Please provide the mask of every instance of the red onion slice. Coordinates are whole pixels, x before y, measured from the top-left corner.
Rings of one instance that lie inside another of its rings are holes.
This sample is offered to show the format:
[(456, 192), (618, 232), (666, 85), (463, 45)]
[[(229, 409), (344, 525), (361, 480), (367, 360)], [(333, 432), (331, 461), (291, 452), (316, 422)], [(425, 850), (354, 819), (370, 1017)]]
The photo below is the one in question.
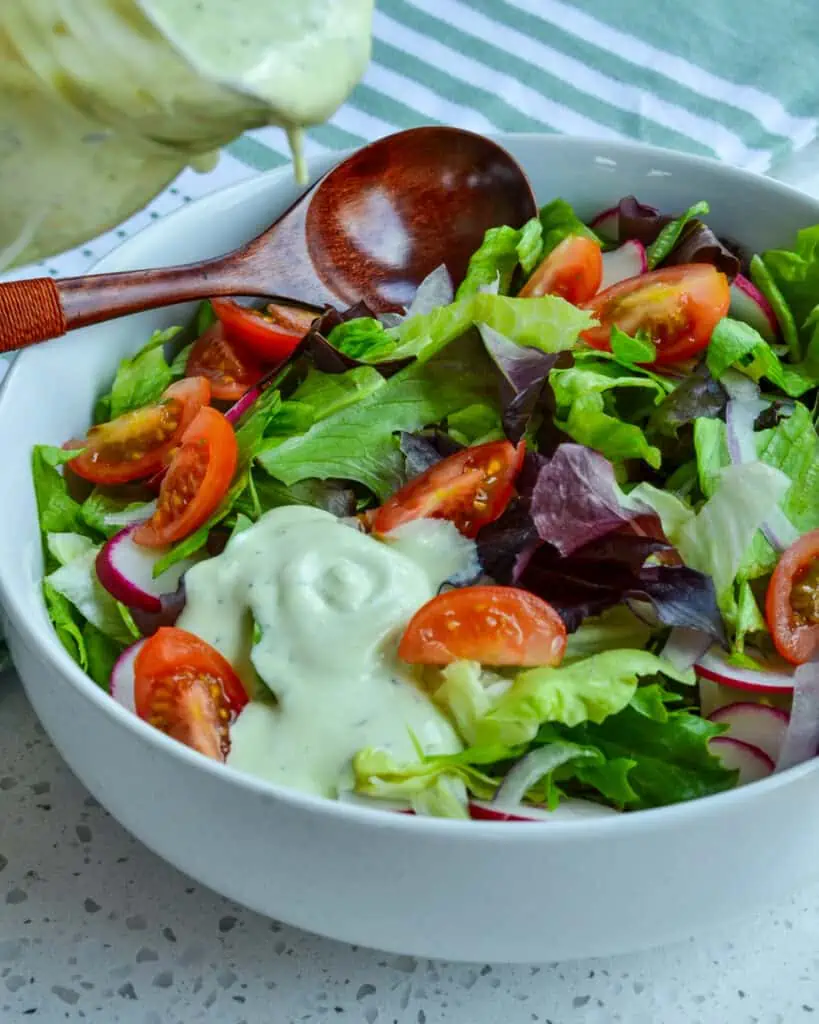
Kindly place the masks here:
[(781, 771), (813, 758), (819, 750), (819, 661), (815, 660), (798, 667), (794, 673), (793, 680), (794, 686), (789, 724), (777, 759), (776, 770)]
[(549, 772), (577, 756), (577, 751), (560, 744), (551, 744), (534, 750), (523, 756), (507, 774), (492, 800), (492, 805), (496, 810), (514, 812), (522, 809), (520, 805), (527, 791)]

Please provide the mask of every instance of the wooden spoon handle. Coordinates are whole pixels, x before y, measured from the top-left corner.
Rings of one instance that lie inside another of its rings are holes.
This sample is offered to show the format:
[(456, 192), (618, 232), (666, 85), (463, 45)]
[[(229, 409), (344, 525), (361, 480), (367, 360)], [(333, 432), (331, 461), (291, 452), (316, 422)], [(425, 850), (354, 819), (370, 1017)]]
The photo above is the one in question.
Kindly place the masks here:
[(20, 349), (41, 341), (64, 334), (68, 328), (67, 320), (57, 283), (51, 278), (39, 278), (11, 282), (0, 285), (0, 352), (4, 353)]
[(65, 334), (69, 330), (143, 310), (220, 295), (239, 294), (259, 294), (258, 290), (242, 271), (241, 265), (234, 267), (222, 258), (197, 264), (143, 271), (133, 271), (63, 279), (40, 278), (0, 284), (0, 352), (9, 352)]

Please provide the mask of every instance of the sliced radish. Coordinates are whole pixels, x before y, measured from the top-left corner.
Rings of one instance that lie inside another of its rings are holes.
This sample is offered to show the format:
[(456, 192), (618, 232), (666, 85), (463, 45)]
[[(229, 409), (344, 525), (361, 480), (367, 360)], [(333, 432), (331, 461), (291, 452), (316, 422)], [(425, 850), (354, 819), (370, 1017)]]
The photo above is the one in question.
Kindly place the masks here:
[[(758, 671), (743, 667), (734, 666), (728, 662), (726, 653), (720, 646), (715, 644), (697, 661), (694, 667), (698, 676), (719, 684), (737, 689), (765, 693), (792, 693), (794, 686), (794, 669), (783, 662), (773, 665), (769, 671)], [(764, 660), (758, 653), (748, 650), (749, 656), (760, 663)]]
[(608, 241), (617, 241), (619, 234), (619, 206), (615, 206), (601, 212), (590, 222), (589, 227), (598, 235)]
[(553, 812), (543, 808), (526, 805), (522, 805), (513, 812), (502, 809), (491, 803), (473, 800), (469, 804), (470, 815), (473, 820), (480, 820), (504, 822), (517, 821), (529, 822), (542, 821), (560, 821), (585, 819), (615, 815), (620, 813), (612, 808), (597, 804), (591, 801), (570, 799), (561, 802)]
[(728, 316), (751, 325), (769, 343), (776, 342), (779, 333), (777, 319), (772, 307), (760, 290), (749, 280), (738, 273), (731, 285), (731, 301)]
[(789, 721), (788, 713), (780, 709), (761, 704), (749, 702), (736, 702), (723, 707), (713, 712), (709, 717), (709, 721), (729, 726), (725, 735), (729, 738), (739, 740), (759, 749), (775, 762), (778, 758), (786, 735)]
[(132, 535), (138, 524), (134, 524), (118, 533), (107, 541), (98, 554), (96, 561), (96, 572), (101, 585), (116, 599), (129, 607), (156, 613), (162, 610), (162, 596), (175, 592), (184, 573), (195, 563), (191, 560), (182, 560), (154, 579), (153, 569), (160, 557), (165, 553), (163, 549), (148, 549), (135, 544)]
[(738, 785), (743, 785), (763, 779), (774, 772), (774, 762), (768, 755), (758, 748), (744, 742), (724, 736), (720, 736), (711, 740), (709, 745), (713, 754), (719, 758), (727, 769), (739, 771)]
[(134, 691), (135, 687), (134, 662), (145, 641), (141, 640), (127, 648), (119, 657), (113, 668), (110, 680), (110, 694), (121, 705), (136, 714), (135, 697)]
[(647, 270), (647, 262), (646, 251), (643, 245), (637, 240), (629, 240), (618, 248), (602, 254), (603, 268), (603, 275), (599, 291), (602, 291), (622, 281), (632, 277), (638, 276)]

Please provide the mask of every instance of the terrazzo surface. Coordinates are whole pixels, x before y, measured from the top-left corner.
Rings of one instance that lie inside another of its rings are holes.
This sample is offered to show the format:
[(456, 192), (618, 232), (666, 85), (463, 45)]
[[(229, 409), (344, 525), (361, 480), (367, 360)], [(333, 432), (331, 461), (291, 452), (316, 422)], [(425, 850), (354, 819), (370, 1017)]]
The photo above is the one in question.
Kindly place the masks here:
[(384, 954), (328, 941), (264, 919), (196, 885), (141, 846), (88, 795), (51, 746), (13, 675), (0, 679), (0, 1023), (81, 1021), (97, 1024), (277, 1024), (342, 1021), (388, 1024), (687, 1024), (800, 1024), (819, 1019), (819, 886), (804, 891), (774, 911), (759, 913), (686, 943), (639, 955), (562, 964), (522, 966), (455, 965)]

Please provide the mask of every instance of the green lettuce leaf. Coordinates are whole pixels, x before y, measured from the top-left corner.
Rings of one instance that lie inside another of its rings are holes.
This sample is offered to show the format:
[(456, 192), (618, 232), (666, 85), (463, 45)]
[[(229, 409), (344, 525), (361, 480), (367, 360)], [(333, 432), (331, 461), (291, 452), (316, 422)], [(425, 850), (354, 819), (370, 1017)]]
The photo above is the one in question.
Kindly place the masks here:
[(773, 512), (789, 488), (791, 482), (783, 472), (761, 462), (730, 466), (723, 470), (713, 495), (678, 532), (675, 545), (686, 564), (712, 577), (721, 606), (743, 562), (743, 558), (759, 527)]
[(43, 581), (42, 590), (47, 613), (62, 644), (74, 661), (78, 663), (83, 670), (88, 670), (88, 656), (82, 629), (82, 620), (66, 597), (52, 587), (47, 579)]
[[(487, 229), (482, 243), (470, 259), (464, 279), (456, 291), (456, 302), (478, 293), (480, 289), (498, 283), (498, 294), (504, 295), (508, 293), (514, 272), (520, 259), (518, 248), (522, 240), (521, 231), (505, 226)], [(529, 258), (528, 247), (525, 255)]]
[(110, 692), (110, 681), (113, 668), (116, 662), (126, 645), (105, 634), (90, 622), (86, 621), (83, 625), (82, 635), (87, 657), (87, 665), (85, 669), (90, 677), (106, 692)]
[(793, 250), (769, 250), (762, 254), (762, 261), (792, 312), (797, 328), (801, 329), (819, 300), (819, 224), (798, 232)]
[(119, 523), (110, 523), (106, 521), (109, 516), (121, 514), (125, 512), (134, 512), (145, 507), (145, 502), (134, 502), (127, 499), (119, 498), (96, 487), (81, 505), (80, 514), (83, 522), (91, 530), (106, 537), (112, 536), (123, 529), (123, 525)]
[(69, 495), (66, 481), (56, 467), (69, 461), (77, 454), (48, 446), (35, 446), (32, 452), (32, 475), (40, 527), (43, 534), (66, 532), (87, 532), (81, 516), (81, 505)]
[(396, 346), (390, 354), (391, 359), (413, 357), (428, 359), (475, 324), (486, 324), (505, 336), (508, 340), (549, 353), (555, 353), (571, 349), (575, 344), (579, 334), (595, 322), (589, 314), (554, 296), (522, 299), (483, 293), (478, 293), (445, 306), (437, 308), (428, 313), (409, 318), (387, 332), (395, 339)]
[[(596, 749), (615, 772), (603, 770), (593, 764), (577, 764), (573, 773), (577, 781), (595, 788), (612, 803), (634, 810), (667, 805), (705, 796), (732, 788), (736, 785), (736, 772), (728, 771), (709, 749), (710, 740), (724, 731), (724, 727), (712, 724), (698, 714), (683, 710), (668, 710), (665, 705), (674, 700), (674, 695), (654, 684), (637, 690), (633, 698), (621, 712), (598, 724), (589, 721), (571, 729), (546, 726), (538, 736), (538, 742), (553, 742), (558, 738)], [(630, 794), (620, 785), (619, 799), (613, 796), (612, 783), (624, 774)]]
[(469, 742), (481, 747), (516, 747), (532, 741), (543, 723), (557, 723), (572, 727), (586, 721), (600, 722), (622, 710), (634, 695), (639, 677), (652, 676), (660, 672), (687, 684), (695, 682), (693, 672), (678, 673), (671, 665), (647, 651), (627, 649), (605, 651), (555, 668), (535, 668), (518, 673), (509, 686), (495, 676), (477, 674), (473, 662), (444, 672), (444, 689), (434, 691), (434, 700), (452, 715), (459, 729)]
[(518, 261), (525, 275), (529, 275), (541, 261), (543, 257), (543, 226), (540, 218), (536, 217), (529, 220), (520, 231), (516, 248)]
[(165, 357), (165, 346), (183, 329), (178, 326), (155, 332), (148, 343), (133, 356), (121, 361), (110, 392), (99, 399), (95, 408), (95, 423), (107, 421), (130, 411), (156, 402), (173, 380), (173, 375)]
[(341, 411), (375, 392), (386, 383), (385, 378), (372, 366), (359, 366), (340, 373), (328, 374), (311, 367), (307, 375), (290, 396), (290, 401), (298, 402), (311, 408), (315, 422)]
[(50, 590), (62, 596), (80, 615), (83, 619), (91, 623), (103, 634), (122, 644), (127, 644), (134, 639), (129, 625), (123, 617), (119, 604), (100, 584), (96, 574), (95, 561), (100, 548), (92, 545), (82, 553), (46, 576), (44, 582)]
[(587, 238), (602, 246), (601, 241), (595, 233), (579, 219), (571, 205), (560, 197), (540, 208), (539, 217), (542, 228), (542, 245), (541, 260), (549, 255), (554, 248), (567, 237), (578, 236)]
[(461, 409), (476, 404), (491, 404), (497, 400), (497, 382), (492, 366), (481, 345), (470, 338), (447, 349), (429, 363), (413, 363), (359, 401), (316, 423), (302, 436), (289, 438), (272, 450), (262, 452), (257, 461), (269, 474), (288, 486), (307, 479), (337, 479), (358, 481), (383, 500), (401, 486), (404, 462), (397, 436), (400, 431), (413, 432), (437, 423)]
[(696, 456), (699, 487), (706, 499), (712, 497), (716, 490), (722, 471), (731, 462), (727, 443), (726, 425), (724, 421), (714, 418), (698, 417), (694, 423), (694, 444)]
[(64, 532), (60, 533), (49, 533), (46, 537), (46, 548), (59, 565), (65, 565), (77, 558), (88, 553), (95, 545), (90, 538), (82, 534), (71, 532)]
[(756, 254), (752, 258), (750, 264), (750, 273), (752, 281), (761, 292), (771, 305), (781, 332), (793, 360), (799, 360), (801, 349), (798, 328), (792, 312), (773, 275), (761, 257)]
[[(628, 335), (613, 324), (610, 341), (612, 354), (616, 360), (627, 367), (644, 363), (651, 363), (655, 361), (657, 354), (656, 346), (651, 339), (640, 335), (634, 336)], [(652, 375), (651, 379), (663, 387), (663, 379), (656, 375)]]
[(331, 331), (326, 341), (335, 349), (353, 359), (363, 361), (376, 362), (389, 358), (395, 344), (393, 339), (381, 322), (373, 318), (361, 317), (351, 319), (336, 325)]
[(642, 649), (647, 645), (652, 633), (651, 628), (642, 620), (633, 614), (627, 606), (619, 605), (609, 609), (599, 616), (586, 618), (575, 632), (569, 634), (564, 663), (612, 650), (625, 649)]
[(495, 440), (502, 440), (505, 436), (499, 411), (495, 405), (484, 403), (475, 403), (453, 413), (447, 418), (447, 431), (450, 437), (460, 444), (468, 446), (481, 444)]
[(707, 354), (707, 365), (713, 377), (718, 380), (729, 369), (736, 369), (756, 382), (765, 378), (792, 398), (799, 397), (819, 383), (819, 352), (809, 351), (806, 359), (803, 363), (787, 365), (782, 362), (771, 347), (754, 328), (749, 325), (726, 317), (718, 323), (713, 332)]
[(647, 394), (649, 408), (660, 403), (665, 396), (665, 389), (649, 377), (628, 375), (601, 364), (586, 363), (567, 369), (553, 370), (550, 377), (557, 408), (554, 423), (576, 441), (600, 452), (613, 462), (635, 458), (642, 459), (655, 469), (661, 465), (661, 451), (649, 443), (641, 427), (620, 417), (611, 406), (607, 406), (606, 395), (620, 389), (641, 389)]
[(655, 241), (648, 246), (646, 250), (647, 269), (650, 271), (654, 269), (668, 257), (676, 245), (684, 229), (691, 220), (708, 214), (710, 210), (708, 203), (704, 201), (700, 201), (692, 206), (680, 216), (672, 220), (662, 228)]

